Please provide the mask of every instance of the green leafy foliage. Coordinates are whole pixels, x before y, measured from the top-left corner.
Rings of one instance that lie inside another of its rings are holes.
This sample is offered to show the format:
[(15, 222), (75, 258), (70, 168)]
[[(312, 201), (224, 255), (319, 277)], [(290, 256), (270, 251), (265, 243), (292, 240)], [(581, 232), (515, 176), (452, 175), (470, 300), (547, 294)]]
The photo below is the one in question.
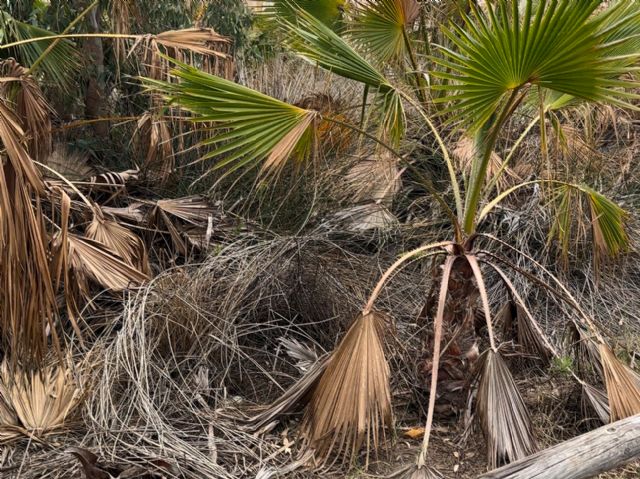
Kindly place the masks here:
[[(44, 73), (50, 82), (64, 89), (68, 88), (72, 81), (72, 77), (79, 67), (78, 55), (73, 43), (67, 39), (57, 42), (50, 52), (40, 62), (39, 67)], [(6, 44), (36, 38), (40, 38), (53, 35), (54, 34), (42, 28), (17, 20), (6, 11), (0, 10), (0, 44)], [(22, 66), (29, 67), (35, 63), (53, 42), (44, 40), (31, 43), (26, 43), (4, 51), (0, 51), (0, 55), (4, 58), (14, 56)]]
[(419, 5), (416, 0), (366, 0), (357, 8), (355, 20), (349, 30), (349, 35), (356, 43), (369, 51), (382, 62), (400, 58), (405, 54), (409, 40), (405, 29), (415, 20), (419, 13)]
[(213, 124), (211, 136), (202, 143), (214, 148), (201, 159), (220, 158), (214, 169), (230, 166), (230, 171), (249, 165), (255, 166), (263, 161), (263, 172), (278, 172), (292, 153), (297, 153), (300, 160), (307, 158), (312, 153), (313, 139), (313, 121), (317, 115), (315, 111), (303, 109), (278, 100), (251, 89), (180, 63), (171, 73), (181, 80), (179, 84), (146, 80), (150, 86), (164, 93), (172, 104), (176, 104), (196, 114), (195, 121)]
[(278, 19), (284, 19), (289, 22), (296, 23), (299, 11), (303, 11), (315, 18), (331, 29), (337, 30), (341, 29), (343, 13), (346, 5), (346, 0), (275, 0), (271, 8), (267, 10), (268, 15)]
[(630, 249), (630, 241), (626, 231), (627, 212), (617, 204), (602, 194), (585, 185), (562, 184), (555, 189), (556, 209), (554, 224), (550, 232), (550, 237), (554, 237), (558, 240), (561, 252), (566, 261), (572, 242), (583, 241), (589, 231), (596, 261), (603, 256), (614, 257)]
[(399, 91), (375, 68), (347, 42), (322, 22), (305, 11), (299, 10), (296, 23), (292, 23), (282, 18), (282, 23), (288, 35), (287, 44), (292, 50), (307, 60), (343, 77), (360, 82), (374, 90), (377, 94), (375, 101), (381, 120), (382, 133), (391, 144), (397, 145), (404, 134), (406, 121), (403, 107)]
[[(452, 94), (435, 101), (451, 103), (444, 111), (452, 114), (454, 120), (460, 120), (472, 129), (478, 129), (507, 103), (507, 99), (514, 93), (535, 86), (591, 101), (604, 102), (631, 107), (627, 100), (638, 97), (633, 93), (626, 93), (620, 89), (638, 86), (635, 82), (619, 79), (630, 70), (628, 66), (639, 58), (640, 52), (632, 47), (637, 44), (636, 30), (640, 17), (640, 9), (637, 2), (621, 1), (598, 15), (593, 15), (601, 2), (597, 0), (586, 0), (578, 2), (572, 0), (511, 2), (500, 0), (495, 6), (488, 1), (486, 12), (473, 7), (470, 14), (462, 14), (464, 25), (451, 24), (444, 32), (454, 48), (440, 47), (443, 57), (433, 59), (445, 70), (432, 73), (447, 82), (433, 87)], [(621, 51), (629, 52), (621, 59)]]

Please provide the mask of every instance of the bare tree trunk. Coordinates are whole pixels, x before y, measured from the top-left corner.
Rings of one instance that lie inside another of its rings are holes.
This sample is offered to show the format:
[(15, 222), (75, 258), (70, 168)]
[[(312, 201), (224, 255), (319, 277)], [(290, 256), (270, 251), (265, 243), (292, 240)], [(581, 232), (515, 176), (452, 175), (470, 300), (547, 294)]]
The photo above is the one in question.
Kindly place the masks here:
[(605, 426), (572, 439), (505, 466), (482, 475), (477, 479), (586, 479), (623, 465), (635, 459), (640, 458), (640, 414)]

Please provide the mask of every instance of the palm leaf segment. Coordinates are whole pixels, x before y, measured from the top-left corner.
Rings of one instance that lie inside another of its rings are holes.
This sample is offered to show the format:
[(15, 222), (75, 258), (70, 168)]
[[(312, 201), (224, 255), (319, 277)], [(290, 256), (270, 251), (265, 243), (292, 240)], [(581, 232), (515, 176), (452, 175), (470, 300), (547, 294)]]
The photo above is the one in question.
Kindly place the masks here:
[[(16, 57), (22, 66), (29, 67), (38, 61), (41, 69), (52, 83), (66, 89), (70, 88), (74, 74), (79, 64), (78, 55), (72, 42), (66, 39), (56, 41), (55, 45), (47, 54), (42, 56), (55, 40), (41, 41), (23, 44), (5, 51), (8, 57)], [(45, 38), (54, 34), (53, 33), (30, 24), (18, 21), (5, 11), (0, 10), (0, 45), (35, 38)]]
[(447, 70), (432, 73), (445, 80), (445, 84), (433, 86), (435, 89), (448, 90), (452, 95), (434, 101), (454, 102), (444, 111), (453, 113), (453, 119), (465, 122), (473, 129), (480, 128), (503, 105), (511, 94), (531, 85), (591, 101), (605, 102), (633, 108), (626, 100), (638, 96), (620, 90), (638, 85), (633, 82), (619, 79), (639, 57), (637, 32), (640, 19), (640, 9), (637, 2), (622, 0), (600, 14), (593, 14), (601, 2), (597, 0), (547, 0), (519, 2), (512, 1), (510, 8), (505, 0), (499, 0), (496, 7), (487, 2), (486, 12), (473, 8), (469, 15), (463, 14), (464, 26), (453, 25), (442, 30), (456, 49), (441, 47), (443, 58), (433, 59)]
[(405, 28), (415, 20), (419, 13), (419, 5), (416, 0), (365, 0), (362, 5), (357, 8), (357, 15), (349, 32), (350, 37), (358, 44), (370, 51), (383, 62), (393, 59), (402, 57), (405, 53), (408, 40)]
[(308, 156), (311, 150), (313, 138), (312, 124), (317, 115), (316, 111), (303, 109), (275, 99), (251, 89), (203, 72), (184, 64), (179, 64), (178, 68), (173, 70), (172, 74), (181, 79), (181, 83), (168, 83), (146, 79), (147, 83), (163, 92), (172, 102), (198, 115), (194, 121), (214, 123), (214, 135), (202, 143), (215, 148), (201, 159), (203, 160), (224, 155), (223, 159), (216, 164), (215, 169), (230, 165), (229, 172), (244, 166), (253, 165), (263, 162), (263, 170), (271, 172), (279, 170), (292, 153), (299, 153), (302, 158)]
[(367, 87), (377, 90), (376, 106), (380, 116), (380, 127), (384, 138), (394, 145), (398, 144), (404, 134), (406, 120), (399, 91), (377, 70), (343, 39), (322, 22), (303, 10), (297, 10), (298, 15), (295, 24), (284, 19), (280, 19), (288, 35), (287, 44), (291, 49), (304, 58), (317, 65), (340, 76), (363, 83)]

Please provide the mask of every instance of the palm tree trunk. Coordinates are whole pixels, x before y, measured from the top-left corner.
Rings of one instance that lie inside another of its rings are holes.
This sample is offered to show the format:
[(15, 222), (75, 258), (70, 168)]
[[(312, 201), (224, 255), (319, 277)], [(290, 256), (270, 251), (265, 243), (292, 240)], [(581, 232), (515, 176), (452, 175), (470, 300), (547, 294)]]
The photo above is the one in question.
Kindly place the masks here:
[[(463, 257), (458, 257), (454, 263), (448, 287), (449, 292), (443, 322), (442, 352), (439, 366), (436, 410), (441, 414), (455, 414), (466, 405), (466, 392), (478, 355), (478, 339), (475, 316), (476, 304), (479, 294), (473, 279), (473, 272), (467, 260)], [(431, 370), (433, 358), (433, 337), (430, 333), (426, 338), (424, 347), (425, 353), (421, 366), (421, 376), (425, 378), (425, 385), (431, 382)], [(433, 308), (437, 302), (437, 287), (430, 294), (421, 316), (433, 317)]]
[[(107, 116), (106, 111), (107, 111), (106, 104), (107, 97), (105, 77), (104, 54), (103, 44), (101, 38), (87, 38), (83, 44), (83, 50), (87, 64), (88, 80), (86, 87), (84, 99), (85, 107), (85, 115), (87, 119), (93, 119)], [(100, 33), (100, 5), (98, 4), (92, 11), (87, 14), (86, 19), (87, 29), (89, 33)], [(106, 138), (109, 134), (109, 127), (108, 122), (94, 122), (92, 127), (97, 137)]]

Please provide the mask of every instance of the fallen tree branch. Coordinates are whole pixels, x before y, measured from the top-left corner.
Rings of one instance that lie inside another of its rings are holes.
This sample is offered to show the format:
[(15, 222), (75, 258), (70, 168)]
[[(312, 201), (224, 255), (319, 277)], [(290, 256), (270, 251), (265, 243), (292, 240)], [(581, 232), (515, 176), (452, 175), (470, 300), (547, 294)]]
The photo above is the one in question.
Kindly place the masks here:
[(640, 415), (635, 415), (589, 432), (568, 441), (561, 443), (515, 462), (481, 475), (478, 479), (585, 479), (626, 464), (636, 458), (640, 458)]

